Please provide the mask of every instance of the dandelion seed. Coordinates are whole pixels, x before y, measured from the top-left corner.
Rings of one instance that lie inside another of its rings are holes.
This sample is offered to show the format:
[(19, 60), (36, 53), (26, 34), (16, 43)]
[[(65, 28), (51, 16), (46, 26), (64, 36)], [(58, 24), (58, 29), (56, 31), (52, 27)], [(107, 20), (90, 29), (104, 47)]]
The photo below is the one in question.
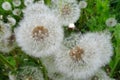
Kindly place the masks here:
[(113, 27), (117, 24), (117, 20), (114, 18), (108, 18), (106, 21), (106, 25), (109, 27)]
[(2, 8), (7, 11), (12, 9), (11, 4), (8, 2), (6, 1), (2, 3)]
[(87, 2), (85, 1), (81, 1), (80, 0), (79, 5), (81, 9), (83, 8), (86, 8), (87, 6)]
[(51, 54), (58, 49), (59, 49), (59, 47), (63, 39), (63, 30), (59, 23), (58, 22), (57, 18), (52, 14), (43, 14), (39, 15), (35, 15), (33, 17), (33, 15), (28, 17), (24, 19), (23, 20), (20, 24), (20, 27), (16, 28), (16, 31), (15, 29), (17, 41), (20, 47), (22, 47), (23, 50), (28, 54), (35, 57), (40, 57), (47, 56)]
[(21, 0), (13, 0), (12, 2), (15, 7), (17, 7), (21, 5)]

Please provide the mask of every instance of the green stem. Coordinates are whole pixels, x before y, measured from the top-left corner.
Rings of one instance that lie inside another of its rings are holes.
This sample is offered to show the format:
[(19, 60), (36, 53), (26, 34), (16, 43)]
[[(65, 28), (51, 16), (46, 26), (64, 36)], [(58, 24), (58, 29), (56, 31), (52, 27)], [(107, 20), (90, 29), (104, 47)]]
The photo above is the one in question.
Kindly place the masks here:
[(51, 5), (51, 0), (44, 0), (45, 4), (49, 6)]
[(116, 60), (114, 65), (111, 71), (110, 76), (111, 77), (113, 77), (113, 75), (118, 64), (120, 60), (120, 58)]
[(15, 70), (15, 67), (11, 65), (3, 55), (2, 56), (0, 52), (0, 61), (4, 64), (8, 66), (11, 70)]
[(46, 67), (45, 67), (40, 59), (39, 60), (39, 65), (42, 66), (42, 71), (44, 75), (44, 79), (47, 80), (48, 80), (48, 76)]

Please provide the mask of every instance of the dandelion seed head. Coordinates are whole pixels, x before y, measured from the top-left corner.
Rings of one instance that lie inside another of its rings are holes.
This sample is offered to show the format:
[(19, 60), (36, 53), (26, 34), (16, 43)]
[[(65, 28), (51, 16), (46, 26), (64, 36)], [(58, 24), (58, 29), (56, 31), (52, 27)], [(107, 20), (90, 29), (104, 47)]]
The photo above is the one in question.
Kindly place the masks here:
[(86, 8), (87, 6), (87, 2), (85, 1), (80, 1), (79, 4), (80, 8)]
[(28, 6), (34, 3), (34, 0), (24, 0), (24, 5), (27, 6)]
[(53, 6), (52, 9), (56, 16), (58, 16), (59, 20), (61, 23), (61, 24), (66, 26), (70, 24), (68, 23), (72, 23), (70, 22), (74, 23), (78, 20), (80, 15), (80, 11), (79, 6), (75, 0), (64, 0), (60, 1), (55, 1), (54, 4), (57, 4)]
[[(104, 33), (88, 33), (81, 35), (80, 33), (76, 38), (77, 39), (74, 39), (75, 37), (75, 33), (72, 39), (70, 35), (70, 39), (68, 36), (68, 39), (65, 39), (65, 43), (63, 41), (64, 45), (61, 47), (61, 51), (58, 52), (58, 54), (56, 54), (56, 65), (59, 71), (69, 77), (72, 77), (76, 79), (85, 79), (90, 77), (94, 75), (97, 70), (109, 62), (111, 57), (113, 53), (112, 50), (113, 52), (112, 46), (110, 41), (111, 37), (110, 39), (110, 34)], [(71, 41), (66, 42), (66, 40), (71, 40), (73, 45), (71, 46), (65, 44), (72, 44), (69, 42)]]
[(11, 4), (8, 2), (6, 1), (2, 3), (2, 8), (7, 11), (12, 9)]
[(20, 26), (15, 30), (16, 34), (16, 38), (19, 45), (27, 54), (35, 57), (40, 57), (47, 56), (51, 54), (56, 50), (59, 49), (60, 44), (62, 43), (63, 37), (63, 30), (61, 26), (58, 22), (58, 19), (52, 14), (41, 14), (39, 15), (34, 15), (27, 17), (26, 17), (20, 22)]
[(16, 10), (15, 8), (12, 12), (14, 16), (15, 15), (19, 16), (21, 14), (21, 10), (16, 8)]
[(117, 20), (114, 18), (108, 18), (106, 21), (106, 25), (109, 27), (113, 27), (117, 24)]
[(12, 2), (15, 7), (17, 7), (21, 5), (21, 0), (13, 0)]

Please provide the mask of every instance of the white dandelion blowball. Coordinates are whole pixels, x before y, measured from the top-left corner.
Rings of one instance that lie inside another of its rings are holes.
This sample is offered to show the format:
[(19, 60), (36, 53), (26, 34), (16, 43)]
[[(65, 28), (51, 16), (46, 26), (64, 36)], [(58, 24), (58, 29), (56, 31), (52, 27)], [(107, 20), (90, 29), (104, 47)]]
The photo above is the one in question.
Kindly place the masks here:
[(59, 49), (59, 47), (63, 39), (63, 30), (59, 23), (58, 22), (57, 18), (54, 15), (50, 14), (42, 14), (40, 15), (33, 15), (22, 20), (19, 27), (15, 29), (16, 35), (16, 39), (20, 47), (22, 47), (23, 50), (28, 54), (32, 56), (39, 57), (46, 56), (53, 53), (55, 50)]
[(117, 20), (114, 18), (108, 18), (105, 23), (107, 23), (105, 24), (109, 27), (113, 27), (117, 24)]
[(21, 0), (13, 0), (12, 2), (15, 7), (17, 7), (21, 5)]
[(87, 6), (87, 2), (85, 1), (81, 1), (79, 2), (79, 6), (82, 10), (82, 8), (86, 8)]
[(53, 11), (56, 15), (57, 17), (58, 15), (59, 21), (60, 21), (62, 25), (68, 26), (70, 22), (71, 23), (74, 23), (79, 19), (80, 15), (80, 10), (79, 5), (78, 5), (76, 0), (58, 0), (60, 1), (55, 1), (54, 4), (56, 6), (53, 6)]
[(28, 17), (34, 14), (39, 14), (43, 13), (43, 14), (45, 13), (49, 13), (50, 10), (49, 9), (45, 4), (39, 3), (36, 3), (32, 4), (27, 7), (23, 10), (24, 16), (27, 17), (28, 15)]
[(0, 25), (0, 51), (6, 53), (7, 53), (14, 49), (16, 45), (15, 44), (15, 37), (10, 28), (10, 26), (11, 25), (7, 24), (4, 23)]
[(11, 4), (8, 2), (6, 1), (2, 3), (2, 8), (7, 11), (12, 9)]
[(34, 3), (34, 0), (24, 0), (24, 5), (26, 6), (30, 5)]
[(17, 73), (16, 78), (18, 80), (44, 80), (43, 77), (43, 76), (39, 68), (38, 67), (30, 66), (24, 66), (26, 67), (21, 67), (19, 72)]
[(12, 11), (13, 15), (19, 16), (20, 15), (22, 11), (19, 9), (17, 8)]
[[(110, 60), (110, 58), (112, 54), (112, 49), (110, 41), (108, 37), (108, 35), (104, 36), (103, 37), (104, 33), (103, 34), (101, 33), (102, 34), (96, 33), (89, 33), (85, 34), (80, 37), (78, 36), (75, 40), (74, 38), (75, 41), (72, 41), (72, 44), (74, 44), (69, 46), (71, 47), (66, 46), (66, 45), (62, 47), (61, 52), (60, 50), (56, 56), (56, 66), (57, 66), (59, 71), (65, 74), (69, 77), (72, 77), (76, 79), (85, 79), (94, 75), (97, 70)], [(69, 40), (68, 45), (70, 42)], [(66, 42), (65, 44), (67, 44)], [(78, 38), (79, 37), (79, 40)]]

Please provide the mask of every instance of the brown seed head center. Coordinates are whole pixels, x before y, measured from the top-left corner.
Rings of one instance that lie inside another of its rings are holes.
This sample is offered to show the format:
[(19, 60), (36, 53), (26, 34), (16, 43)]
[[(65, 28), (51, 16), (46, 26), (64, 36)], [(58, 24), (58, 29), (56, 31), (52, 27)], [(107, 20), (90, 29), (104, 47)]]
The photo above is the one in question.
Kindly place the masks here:
[(35, 40), (39, 41), (37, 40), (41, 40), (48, 36), (48, 29), (47, 29), (43, 26), (38, 26), (34, 28), (32, 32), (32, 36)]
[(70, 6), (66, 4), (67, 5), (63, 5), (65, 6), (61, 9), (62, 15), (69, 15), (71, 11)]
[(76, 61), (78, 61), (83, 58), (81, 56), (84, 52), (85, 51), (78, 46), (77, 46), (75, 47), (72, 49), (71, 49), (69, 53), (72, 59)]

